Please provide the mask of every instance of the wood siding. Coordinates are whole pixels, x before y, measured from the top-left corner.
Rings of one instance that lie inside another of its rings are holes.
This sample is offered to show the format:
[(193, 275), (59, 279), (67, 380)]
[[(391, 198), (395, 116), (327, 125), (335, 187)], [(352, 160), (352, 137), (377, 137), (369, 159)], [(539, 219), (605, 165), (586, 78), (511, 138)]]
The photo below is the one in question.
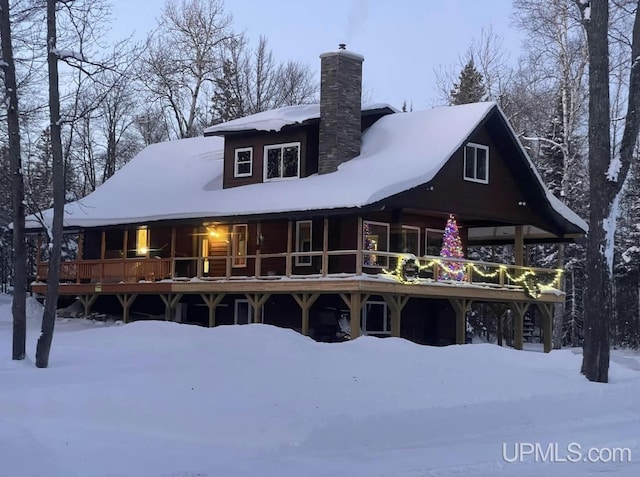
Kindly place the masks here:
[[(300, 127), (285, 129), (279, 132), (257, 132), (225, 136), (224, 157), (223, 188), (228, 188), (263, 182), (264, 162), (264, 146), (296, 142), (300, 142), (300, 177), (304, 177), (317, 172), (317, 157), (318, 153), (317, 132), (317, 124), (316, 126)], [(252, 175), (248, 177), (234, 177), (235, 150), (239, 148), (247, 148), (252, 147), (253, 152)]]

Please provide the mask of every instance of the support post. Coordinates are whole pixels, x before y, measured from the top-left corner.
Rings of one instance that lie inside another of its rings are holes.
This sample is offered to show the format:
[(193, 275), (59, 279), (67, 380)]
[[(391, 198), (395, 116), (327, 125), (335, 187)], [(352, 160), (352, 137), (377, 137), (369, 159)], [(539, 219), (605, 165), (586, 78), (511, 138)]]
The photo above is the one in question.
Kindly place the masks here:
[(538, 308), (541, 312), (543, 316), (543, 325), (542, 329), (543, 341), (543, 348), (545, 353), (549, 353), (553, 348), (553, 344), (552, 340), (553, 334), (553, 319), (555, 308), (555, 304), (538, 303)]
[(328, 243), (329, 239), (329, 221), (328, 217), (325, 217), (323, 223), (323, 242), (322, 265), (322, 277), (327, 276), (329, 268)]
[(300, 307), (302, 312), (302, 326), (301, 331), (304, 336), (309, 336), (309, 312), (310, 308), (320, 295), (319, 293), (303, 293), (301, 294), (294, 294), (292, 295)]
[(270, 296), (269, 292), (264, 294), (256, 293), (254, 294), (245, 294), (246, 297), (253, 309), (253, 323), (258, 323), (262, 322), (261, 317), (261, 311), (263, 306), (266, 302)]
[(389, 307), (391, 312), (391, 337), (400, 337), (401, 333), (401, 320), (402, 310), (408, 301), (409, 296), (397, 295), (383, 295), (385, 301)]
[(257, 221), (256, 230), (256, 246), (254, 272), (256, 279), (260, 278), (261, 274), (261, 243), (260, 239), (261, 235), (261, 223)]
[(340, 293), (340, 295), (344, 302), (349, 306), (350, 312), (351, 340), (361, 336), (361, 313), (362, 303), (365, 303), (368, 299), (369, 295), (358, 292), (353, 292), (348, 295)]
[(80, 295), (80, 300), (83, 306), (84, 311), (84, 315), (85, 317), (89, 316), (92, 305), (94, 304), (97, 299), (98, 295), (94, 294), (95, 295)]
[(466, 299), (452, 299), (448, 299), (454, 309), (456, 316), (456, 344), (466, 344), (466, 315), (472, 303), (472, 300)]
[(514, 320), (514, 348), (519, 350), (523, 350), (523, 335), (524, 315), (529, 307), (529, 303), (512, 302), (511, 307), (513, 311), (515, 315)]
[(519, 225), (515, 227), (515, 248), (514, 253), (515, 261), (515, 265), (520, 266), (524, 266), (524, 249), (523, 230), (523, 226)]
[(218, 294), (212, 293), (207, 294), (201, 294), (201, 296), (208, 308), (208, 321), (209, 327), (215, 327), (215, 314), (216, 308), (225, 296), (226, 295), (222, 293)]
[(171, 244), (170, 255), (171, 261), (170, 276), (172, 279), (175, 278), (175, 268), (176, 262), (175, 264), (176, 248), (176, 230), (175, 226), (172, 226), (171, 231)]
[(129, 313), (130, 307), (137, 297), (137, 294), (128, 294), (120, 294), (116, 295), (117, 299), (118, 299), (123, 309), (123, 322), (128, 324), (129, 318)]
[(285, 276), (290, 277), (292, 274), (292, 259), (291, 255), (292, 251), (292, 222), (290, 219), (288, 222), (287, 228), (286, 261), (286, 265)]
[(127, 251), (128, 241), (128, 232), (129, 232), (127, 228), (125, 228), (123, 235), (123, 253), (122, 258), (125, 259), (127, 258), (128, 250)]
[(160, 293), (160, 297), (165, 305), (165, 321), (171, 321), (171, 313), (175, 306), (181, 298), (183, 294), (177, 293), (179, 294), (169, 294), (165, 295)]
[(362, 254), (363, 240), (363, 222), (362, 217), (358, 217), (357, 234), (357, 238), (356, 251), (357, 249), (356, 258), (356, 275), (362, 275), (362, 270), (363, 258)]

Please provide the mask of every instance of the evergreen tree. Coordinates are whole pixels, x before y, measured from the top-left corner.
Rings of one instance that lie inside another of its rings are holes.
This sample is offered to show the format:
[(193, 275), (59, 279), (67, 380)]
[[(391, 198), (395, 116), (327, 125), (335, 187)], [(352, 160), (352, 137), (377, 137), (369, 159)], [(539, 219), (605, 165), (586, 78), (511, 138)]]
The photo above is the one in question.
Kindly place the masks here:
[(454, 84), (454, 88), (450, 91), (450, 105), (458, 105), (477, 102), (484, 100), (486, 96), (486, 89), (482, 74), (476, 69), (473, 57), (471, 57), (460, 73), (458, 82)]

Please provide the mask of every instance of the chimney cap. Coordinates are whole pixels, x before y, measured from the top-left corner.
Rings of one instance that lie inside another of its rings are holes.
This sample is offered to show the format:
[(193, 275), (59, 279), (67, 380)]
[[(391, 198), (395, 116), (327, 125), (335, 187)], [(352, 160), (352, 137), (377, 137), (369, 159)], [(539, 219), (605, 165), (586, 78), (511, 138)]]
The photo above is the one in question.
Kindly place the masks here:
[(364, 60), (364, 56), (346, 49), (346, 43), (339, 43), (337, 51), (332, 51), (320, 54), (320, 58), (322, 59), (327, 57), (340, 56), (348, 57), (363, 62)]

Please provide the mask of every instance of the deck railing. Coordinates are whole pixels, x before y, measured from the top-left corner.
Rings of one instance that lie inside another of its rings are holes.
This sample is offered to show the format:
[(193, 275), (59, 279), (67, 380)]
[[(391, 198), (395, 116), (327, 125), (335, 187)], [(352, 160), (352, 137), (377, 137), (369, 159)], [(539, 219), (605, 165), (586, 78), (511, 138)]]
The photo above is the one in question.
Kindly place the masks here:
[[(70, 283), (107, 283), (194, 279), (212, 280), (221, 279), (276, 279), (280, 277), (297, 278), (317, 278), (342, 275), (376, 275), (403, 283), (438, 283), (458, 285), (478, 285), (502, 288), (519, 288), (532, 295), (547, 289), (562, 290), (562, 270), (530, 267), (473, 260), (426, 256), (418, 257), (405, 253), (347, 250), (335, 250), (264, 254), (258, 253), (254, 255), (133, 259), (84, 260), (61, 262), (60, 281)], [(38, 280), (46, 281), (48, 264), (43, 262), (38, 265)], [(331, 263), (341, 257), (346, 257), (347, 262)], [(296, 263), (296, 257), (303, 257), (304, 264)]]

